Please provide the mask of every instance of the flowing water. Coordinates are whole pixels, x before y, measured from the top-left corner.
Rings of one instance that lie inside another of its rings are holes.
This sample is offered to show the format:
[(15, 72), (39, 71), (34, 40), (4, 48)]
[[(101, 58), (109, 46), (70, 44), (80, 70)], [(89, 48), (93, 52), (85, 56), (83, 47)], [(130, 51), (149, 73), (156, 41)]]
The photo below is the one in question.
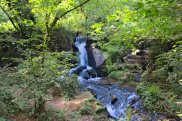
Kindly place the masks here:
[[(78, 79), (83, 87), (91, 92), (102, 105), (106, 108), (110, 115), (112, 117), (116, 119), (125, 120), (127, 107), (131, 107), (134, 109), (141, 111), (143, 110), (143, 106), (138, 95), (132, 90), (128, 88), (123, 88), (118, 85), (120, 84), (115, 83), (107, 84), (103, 84), (102, 79), (102, 77), (97, 77), (97, 73), (96, 72), (88, 63), (88, 59), (87, 52), (85, 48), (86, 44), (86, 37), (77, 37), (76, 40), (75, 44), (76, 46), (79, 50), (79, 55), (77, 55), (79, 62), (78, 64), (79, 66), (70, 70), (70, 73), (77, 73), (78, 75)], [(131, 120), (135, 121), (140, 119), (139, 115), (134, 117), (132, 117)], [(95, 72), (95, 76), (93, 78), (93, 76)], [(92, 74), (89, 73), (93, 72), (92, 73)]]

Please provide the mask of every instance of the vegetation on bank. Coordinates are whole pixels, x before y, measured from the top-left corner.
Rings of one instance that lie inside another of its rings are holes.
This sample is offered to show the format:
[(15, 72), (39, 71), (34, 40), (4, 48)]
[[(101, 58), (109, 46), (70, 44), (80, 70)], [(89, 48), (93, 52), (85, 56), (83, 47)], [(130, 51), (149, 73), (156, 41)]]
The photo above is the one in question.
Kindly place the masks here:
[[(144, 103), (146, 109), (150, 111), (163, 112), (167, 112), (173, 115), (182, 115), (182, 61), (182, 2), (178, 0), (121, 0), (117, 1), (109, 0), (1, 0), (0, 3), (0, 92), (0, 120), (11, 119), (12, 115), (21, 114), (27, 117), (42, 120), (49, 120), (53, 119), (58, 115), (64, 119), (63, 112), (58, 112), (46, 109), (45, 102), (56, 95), (63, 96), (67, 98), (73, 98), (78, 90), (79, 86), (76, 80), (76, 76), (68, 76), (68, 70), (74, 65), (70, 63), (70, 59), (77, 60), (71, 53), (74, 34), (78, 31), (82, 31), (83, 34), (96, 41), (98, 46), (109, 55), (106, 61), (106, 66), (110, 77), (116, 78), (120, 83), (127, 84), (134, 86)], [(148, 51), (148, 57), (146, 63), (138, 64), (127, 64), (123, 58), (137, 49)], [(86, 106), (87, 109), (80, 110), (81, 114), (88, 112), (98, 118), (96, 113), (91, 111), (90, 107)], [(141, 77), (139, 82), (134, 82), (136, 73), (140, 73)]]

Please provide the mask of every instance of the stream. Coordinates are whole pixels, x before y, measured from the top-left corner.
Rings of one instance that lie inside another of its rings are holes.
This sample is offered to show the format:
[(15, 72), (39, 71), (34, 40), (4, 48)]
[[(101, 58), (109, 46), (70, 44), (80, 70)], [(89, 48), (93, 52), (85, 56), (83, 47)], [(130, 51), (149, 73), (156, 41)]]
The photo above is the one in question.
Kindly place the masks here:
[[(115, 82), (107, 84), (104, 84), (102, 77), (97, 77), (97, 73), (93, 68), (93, 67), (89, 65), (89, 61), (95, 61), (93, 60), (88, 60), (88, 53), (86, 49), (86, 42), (87, 38), (85, 37), (76, 37), (75, 45), (78, 49), (79, 51), (76, 55), (78, 58), (78, 66), (73, 68), (70, 70), (70, 74), (77, 74), (79, 82), (82, 86), (82, 88), (89, 90), (94, 96), (101, 104), (102, 106), (106, 108), (108, 112), (110, 117), (114, 118), (116, 120), (126, 120), (128, 107), (133, 108), (131, 109), (137, 110), (137, 113), (131, 115), (130, 121), (139, 121), (143, 120), (141, 115), (139, 114), (141, 113), (145, 113), (143, 104), (139, 96), (135, 91), (135, 90), (125, 87), (121, 87), (118, 83)], [(156, 117), (158, 116), (151, 116), (150, 114), (146, 114), (150, 116), (149, 120), (153, 121), (157, 121)]]

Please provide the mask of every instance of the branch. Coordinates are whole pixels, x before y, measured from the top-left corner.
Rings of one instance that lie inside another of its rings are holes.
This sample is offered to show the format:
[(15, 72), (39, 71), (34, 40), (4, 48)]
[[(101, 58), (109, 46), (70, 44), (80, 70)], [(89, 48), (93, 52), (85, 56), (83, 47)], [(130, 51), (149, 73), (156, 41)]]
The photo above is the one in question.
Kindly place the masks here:
[(20, 33), (21, 33), (19, 29), (15, 24), (13, 20), (10, 16), (2, 6), (0, 6), (0, 7), (3, 11), (8, 17), (10, 21), (13, 25), (16, 30)]
[(86, 1), (71, 9), (67, 11), (60, 16), (58, 18), (57, 14), (53, 21), (51, 25), (49, 30), (53, 29), (51, 28), (54, 27), (59, 19), (63, 17), (67, 14), (78, 8), (82, 6), (91, 0), (86, 0)]

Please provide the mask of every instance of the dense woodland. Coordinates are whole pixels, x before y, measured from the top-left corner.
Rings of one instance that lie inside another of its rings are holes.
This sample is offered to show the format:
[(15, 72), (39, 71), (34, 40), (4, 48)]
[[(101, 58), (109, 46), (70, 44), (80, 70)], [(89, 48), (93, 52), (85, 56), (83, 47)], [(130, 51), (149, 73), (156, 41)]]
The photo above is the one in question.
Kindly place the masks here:
[[(99, 111), (94, 111), (92, 106), (97, 102), (87, 101), (83, 102), (82, 108), (72, 113), (68, 113), (63, 108), (55, 109), (47, 105), (46, 101), (59, 97), (68, 101), (73, 100), (81, 88), (76, 75), (69, 75), (69, 70), (76, 64), (69, 60), (77, 61), (77, 57), (74, 56), (73, 50), (74, 38), (77, 32), (82, 36), (87, 36), (91, 42), (92, 46), (101, 50), (106, 58), (102, 66), (108, 71), (104, 72), (105, 78), (111, 78), (121, 85), (126, 85), (135, 89), (137, 93), (140, 97), (144, 105), (146, 111), (161, 112), (171, 117), (176, 117), (179, 121), (182, 116), (182, 0), (0, 0), (0, 121), (86, 121), (86, 119), (81, 119), (86, 115), (93, 118), (87, 121), (100, 121), (113, 120), (112, 118), (102, 119)], [(128, 109), (127, 116), (136, 112), (131, 109)], [(57, 78), (63, 76), (66, 78)], [(132, 54), (135, 56), (127, 56)], [(96, 71), (99, 73), (99, 69)], [(128, 121), (131, 119), (127, 118)]]

